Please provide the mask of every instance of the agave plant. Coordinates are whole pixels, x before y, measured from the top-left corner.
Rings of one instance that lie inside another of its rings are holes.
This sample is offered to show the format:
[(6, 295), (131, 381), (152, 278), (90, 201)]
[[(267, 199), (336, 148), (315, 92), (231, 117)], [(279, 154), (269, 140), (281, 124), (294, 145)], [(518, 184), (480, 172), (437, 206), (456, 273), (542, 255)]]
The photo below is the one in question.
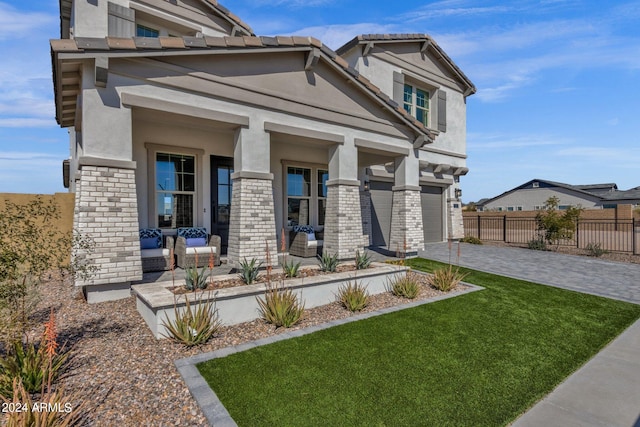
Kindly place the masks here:
[(218, 331), (221, 325), (217, 309), (215, 306), (215, 300), (211, 299), (204, 300), (201, 295), (193, 302), (198, 306), (194, 309), (189, 298), (185, 294), (185, 306), (183, 310), (178, 309), (177, 304), (174, 305), (175, 320), (171, 321), (167, 317), (161, 322), (169, 333), (162, 335), (187, 347), (191, 347), (205, 343)]
[(251, 261), (247, 261), (245, 257), (244, 261), (240, 262), (240, 270), (239, 277), (248, 285), (254, 283), (259, 277), (259, 270), (263, 262), (259, 262), (254, 258), (252, 258)]
[(368, 305), (369, 301), (369, 295), (366, 286), (359, 282), (355, 281), (350, 281), (346, 284), (339, 287), (337, 297), (338, 301), (347, 309), (353, 312), (360, 311)]
[(371, 263), (371, 258), (369, 254), (365, 251), (361, 254), (359, 250), (356, 250), (355, 261), (355, 265), (357, 270), (368, 269)]
[(283, 262), (282, 266), (285, 277), (290, 278), (296, 277), (301, 264), (301, 262), (294, 262), (294, 260), (290, 260)]
[(301, 318), (304, 311), (304, 303), (299, 301), (297, 296), (291, 288), (285, 288), (283, 283), (281, 286), (268, 284), (265, 293), (264, 300), (258, 297), (256, 297), (261, 315), (265, 321), (272, 324), (277, 327), (283, 326), (289, 328), (298, 322)]
[(199, 272), (196, 266), (192, 267), (187, 267), (185, 271), (185, 288), (190, 291), (193, 291), (197, 289), (205, 289), (207, 286), (207, 280), (210, 274), (206, 274), (206, 267), (202, 267), (202, 268)]
[(337, 268), (338, 262), (338, 253), (331, 255), (327, 253), (323, 253), (322, 256), (318, 255), (320, 266), (320, 270), (324, 272), (335, 272)]

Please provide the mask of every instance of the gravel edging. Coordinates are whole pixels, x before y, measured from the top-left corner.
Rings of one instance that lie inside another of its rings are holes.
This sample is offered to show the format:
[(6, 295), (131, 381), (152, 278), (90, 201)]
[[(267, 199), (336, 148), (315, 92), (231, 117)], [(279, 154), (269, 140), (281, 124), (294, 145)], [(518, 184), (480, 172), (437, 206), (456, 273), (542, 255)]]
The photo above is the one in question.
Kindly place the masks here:
[(431, 297), (418, 301), (409, 302), (405, 304), (392, 306), (373, 311), (353, 315), (282, 334), (267, 337), (232, 347), (201, 354), (178, 360), (174, 363), (182, 376), (188, 388), (211, 426), (236, 426), (235, 422), (215, 393), (208, 385), (197, 369), (196, 365), (212, 359), (224, 357), (260, 346), (302, 336), (333, 327), (381, 315), (415, 307), (459, 296), (484, 289), (483, 287), (466, 283), (464, 283), (453, 291), (442, 295)]
[[(136, 299), (132, 296), (125, 299), (88, 305), (80, 292), (69, 280), (50, 280), (39, 285), (41, 301), (33, 319), (35, 325), (30, 334), (31, 339), (39, 339), (52, 307), (55, 311), (60, 344), (65, 342), (71, 353), (67, 368), (56, 384), (68, 395), (74, 394), (82, 396), (88, 407), (86, 424), (93, 426), (208, 426), (207, 419), (190, 392), (173, 361), (236, 346), (275, 336), (290, 336), (296, 331), (333, 321), (357, 316), (340, 306), (337, 302), (306, 310), (302, 322), (289, 329), (281, 328), (277, 329), (261, 320), (256, 320), (238, 325), (222, 327), (217, 335), (203, 346), (188, 349), (167, 339), (157, 341), (136, 309)], [(366, 315), (388, 307), (403, 306), (411, 301), (385, 293), (371, 296), (370, 305), (362, 312)], [(445, 294), (423, 285), (416, 301), (422, 301)], [(82, 402), (71, 402), (75, 407)]]

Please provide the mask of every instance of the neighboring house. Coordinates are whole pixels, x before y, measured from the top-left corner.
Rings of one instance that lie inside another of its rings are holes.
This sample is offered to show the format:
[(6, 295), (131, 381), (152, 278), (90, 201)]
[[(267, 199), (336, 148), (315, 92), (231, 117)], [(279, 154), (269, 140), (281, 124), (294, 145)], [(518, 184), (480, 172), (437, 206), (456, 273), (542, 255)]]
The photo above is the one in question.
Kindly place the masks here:
[(478, 211), (530, 211), (543, 209), (546, 201), (551, 197), (557, 197), (559, 201), (559, 209), (565, 209), (570, 206), (580, 206), (586, 209), (593, 209), (614, 208), (619, 204), (639, 205), (640, 201), (640, 190), (637, 188), (625, 191), (620, 191), (615, 183), (611, 183), (584, 185), (573, 185), (538, 179), (534, 179), (491, 199), (484, 199), (477, 203)]
[(302, 223), (324, 229), (324, 251), (348, 259), (368, 245), (415, 254), (427, 242), (463, 236), (459, 176), (466, 174), (466, 97), (476, 92), (473, 84), (429, 36), (412, 34), (359, 36), (335, 52), (312, 37), (257, 37), (244, 22), (213, 0), (125, 0), (99, 1), (61, 0), (61, 39), (51, 41), (57, 121), (69, 130), (71, 157), (67, 163), (70, 191), (76, 192), (75, 228), (96, 238), (96, 252), (89, 257), (101, 268), (91, 283), (84, 283), (90, 301), (127, 296), (130, 283), (142, 279), (138, 230), (145, 227), (162, 227), (164, 234), (174, 234), (178, 226), (201, 226), (221, 237), (229, 264), (236, 265), (245, 258), (265, 259), (266, 243), (274, 253), (280, 233)]

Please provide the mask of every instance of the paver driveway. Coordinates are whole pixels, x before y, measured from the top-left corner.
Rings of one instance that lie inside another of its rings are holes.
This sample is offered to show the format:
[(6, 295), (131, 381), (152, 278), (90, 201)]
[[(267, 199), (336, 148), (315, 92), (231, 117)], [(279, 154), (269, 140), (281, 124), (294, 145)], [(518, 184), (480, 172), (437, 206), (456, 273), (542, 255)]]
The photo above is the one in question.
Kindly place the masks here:
[(426, 244), (425, 250), (419, 252), (419, 256), (443, 262), (451, 262), (465, 267), (497, 274), (591, 294), (598, 295), (640, 304), (640, 264), (631, 264), (606, 261), (591, 257), (568, 255), (552, 252), (531, 250), (522, 248), (499, 247), (487, 245), (460, 244), (460, 258), (458, 263), (457, 256), (458, 244), (454, 243), (451, 248), (451, 258), (449, 258), (449, 243)]

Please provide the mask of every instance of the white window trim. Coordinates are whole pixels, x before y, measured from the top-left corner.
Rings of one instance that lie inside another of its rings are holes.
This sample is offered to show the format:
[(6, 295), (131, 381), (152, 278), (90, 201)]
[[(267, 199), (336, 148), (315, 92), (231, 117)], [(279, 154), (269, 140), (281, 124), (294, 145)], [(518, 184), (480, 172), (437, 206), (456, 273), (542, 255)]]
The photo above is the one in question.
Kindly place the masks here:
[(318, 170), (329, 171), (328, 165), (287, 160), (282, 159), (282, 171), (283, 205), (283, 212), (282, 216), (283, 226), (286, 230), (290, 230), (294, 227), (288, 225), (287, 221), (288, 203), (288, 175), (287, 171), (289, 167), (311, 169), (311, 186), (309, 200), (309, 224), (315, 228), (324, 227), (324, 225), (318, 225), (319, 218), (318, 216), (319, 200), (327, 198), (319, 196), (318, 191), (318, 183), (317, 174)]
[[(151, 143), (145, 143), (144, 145), (147, 151), (147, 188), (148, 226), (158, 228), (158, 215), (155, 197), (156, 195), (156, 157), (157, 153), (162, 153), (193, 156), (195, 159), (195, 185), (193, 211), (194, 226), (204, 226), (203, 221), (203, 164), (204, 150)], [(176, 229), (168, 228), (162, 228), (170, 233)]]

